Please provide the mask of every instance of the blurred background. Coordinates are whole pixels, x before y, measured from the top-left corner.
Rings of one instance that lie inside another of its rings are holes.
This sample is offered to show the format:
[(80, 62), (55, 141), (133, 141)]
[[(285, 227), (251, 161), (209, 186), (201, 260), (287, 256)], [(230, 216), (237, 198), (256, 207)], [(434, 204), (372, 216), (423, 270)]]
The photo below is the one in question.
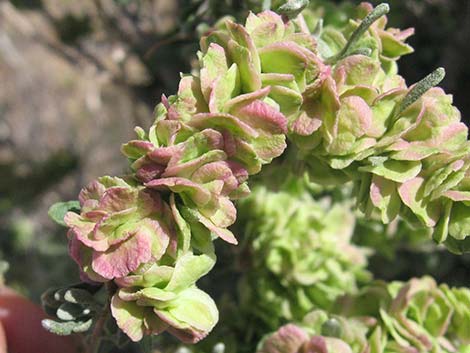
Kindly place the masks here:
[[(120, 144), (132, 138), (134, 125), (148, 127), (152, 121), (152, 110), (163, 92), (172, 95), (176, 90), (180, 72), (187, 72), (196, 53), (198, 33), (224, 14), (242, 18), (253, 4), (251, 1), (215, 0), (0, 0), (0, 258), (10, 262), (10, 269), (6, 275), (9, 284), (36, 300), (47, 287), (72, 282), (78, 278), (75, 266), (67, 256), (65, 231), (56, 226), (48, 219), (47, 210), (53, 202), (75, 199), (80, 188), (94, 178), (106, 174), (122, 175), (127, 165), (126, 159), (119, 153)], [(409, 41), (417, 52), (400, 60), (400, 71), (409, 83), (415, 82), (437, 67), (442, 65), (448, 71), (443, 87), (452, 94), (467, 124), (470, 116), (470, 64), (470, 0), (409, 0), (391, 2), (390, 26), (415, 27), (416, 33)], [(409, 249), (401, 249), (397, 254), (376, 257), (371, 263), (377, 276), (385, 278), (404, 278), (433, 271), (439, 280), (460, 284), (470, 280), (469, 257), (455, 257), (443, 252), (432, 256), (420, 255)]]

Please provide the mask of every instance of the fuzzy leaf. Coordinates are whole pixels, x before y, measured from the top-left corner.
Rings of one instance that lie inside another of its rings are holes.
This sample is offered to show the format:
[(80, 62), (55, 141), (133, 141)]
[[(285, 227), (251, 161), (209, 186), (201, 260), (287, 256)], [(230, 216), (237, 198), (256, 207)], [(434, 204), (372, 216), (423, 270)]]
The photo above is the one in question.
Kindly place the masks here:
[(78, 319), (84, 314), (84, 308), (81, 306), (76, 304), (68, 303), (63, 303), (57, 310), (57, 317), (62, 320), (65, 321), (70, 321)]
[(95, 302), (95, 300), (93, 296), (87, 291), (82, 289), (75, 288), (71, 288), (66, 291), (64, 295), (64, 299), (70, 303), (77, 304), (91, 304)]
[(277, 9), (277, 12), (288, 17), (290, 19), (292, 19), (298, 16), (303, 10), (303, 9), (307, 7), (309, 3), (309, 0), (289, 0), (287, 1)]
[(84, 322), (76, 322), (72, 321), (66, 322), (59, 322), (52, 320), (48, 319), (44, 319), (41, 323), (44, 329), (50, 332), (58, 335), (63, 336), (69, 335), (73, 333), (81, 333), (86, 331), (90, 329), (94, 321), (91, 319)]
[(48, 213), (49, 217), (55, 222), (60, 225), (65, 226), (67, 226), (65, 222), (64, 221), (65, 214), (70, 211), (73, 212), (79, 212), (80, 210), (80, 205), (79, 201), (68, 201), (66, 202), (60, 202), (56, 203), (49, 208)]

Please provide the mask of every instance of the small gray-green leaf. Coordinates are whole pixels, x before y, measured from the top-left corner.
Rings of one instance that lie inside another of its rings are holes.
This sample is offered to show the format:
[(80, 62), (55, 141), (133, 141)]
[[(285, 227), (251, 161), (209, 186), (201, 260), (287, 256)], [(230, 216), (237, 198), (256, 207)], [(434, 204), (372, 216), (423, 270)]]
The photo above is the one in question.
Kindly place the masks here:
[(44, 319), (41, 323), (43, 327), (43, 328), (52, 333), (63, 336), (69, 335), (73, 332), (73, 328), (77, 325), (75, 322), (59, 322), (52, 320), (48, 319)]
[(77, 322), (70, 321), (68, 322), (60, 322), (48, 319), (44, 319), (41, 323), (44, 329), (52, 333), (63, 336), (69, 335), (73, 333), (80, 333), (89, 330), (93, 323), (92, 318), (84, 322), (83, 321)]
[(74, 288), (70, 288), (65, 292), (64, 297), (65, 300), (70, 303), (77, 304), (91, 304), (95, 302), (94, 297), (87, 291), (82, 289)]
[(59, 319), (66, 321), (70, 321), (75, 320), (79, 318), (85, 314), (84, 312), (84, 308), (79, 305), (70, 303), (64, 303), (58, 308), (56, 314)]
[(309, 0), (288, 0), (287, 2), (279, 7), (277, 11), (279, 14), (284, 15), (291, 19), (295, 18), (304, 9), (308, 6), (309, 2)]
[(56, 203), (49, 208), (48, 214), (51, 219), (58, 224), (64, 226), (66, 226), (64, 219), (65, 214), (70, 211), (76, 211), (76, 212), (80, 211), (80, 205), (78, 201), (68, 201), (66, 202), (60, 202)]
[(397, 115), (404, 111), (407, 108), (415, 102), (422, 96), (430, 89), (438, 85), (445, 77), (445, 72), (444, 68), (438, 68), (420, 81), (415, 84), (415, 85), (408, 93), (404, 98), (399, 108)]
[(382, 3), (377, 6), (364, 18), (360, 24), (352, 34), (349, 39), (344, 48), (337, 54), (332, 57), (327, 59), (327, 62), (334, 63), (342, 59), (351, 54), (351, 48), (354, 48), (354, 46), (362, 36), (370, 27), (371, 25), (381, 17), (389, 12), (390, 8), (387, 3)]

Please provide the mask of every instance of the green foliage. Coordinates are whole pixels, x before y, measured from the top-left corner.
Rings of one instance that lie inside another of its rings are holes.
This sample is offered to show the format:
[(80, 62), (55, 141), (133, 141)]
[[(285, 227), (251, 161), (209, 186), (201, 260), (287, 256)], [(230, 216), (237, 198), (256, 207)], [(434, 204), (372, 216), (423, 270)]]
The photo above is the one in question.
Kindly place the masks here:
[(390, 9), (389, 4), (383, 3), (373, 9), (361, 22), (351, 35), (343, 49), (337, 54), (333, 57), (328, 59), (328, 62), (336, 62), (343, 59), (348, 56), (352, 54), (358, 54), (357, 49), (353, 52), (351, 51), (364, 34), (368, 31), (372, 24), (380, 18), (388, 13)]
[(431, 88), (436, 86), (444, 79), (445, 75), (445, 71), (443, 68), (439, 68), (424, 78), (415, 85), (405, 97), (402, 102), (398, 110), (397, 114), (402, 112), (412, 104), (416, 101)]
[(325, 197), (317, 201), (309, 194), (308, 183), (298, 179), (285, 185), (280, 192), (269, 191), (264, 187), (256, 187), (248, 198), (238, 204), (239, 224), (244, 235), (242, 255), (249, 254), (251, 258), (243, 260), (250, 264), (241, 280), (240, 287), (240, 298), (243, 315), (249, 322), (255, 318), (264, 322), (262, 327), (257, 324), (259, 330), (272, 330), (278, 327), (284, 322), (301, 320), (307, 313), (316, 308), (331, 310), (336, 298), (341, 295), (355, 292), (361, 283), (367, 283), (371, 276), (366, 270), (368, 250), (352, 245), (351, 240), (355, 226), (354, 214), (347, 203), (331, 205), (331, 197)]
[[(427, 351), (455, 352), (468, 350), (468, 289), (452, 289), (427, 277), (406, 282), (371, 282), (372, 275), (366, 268), (369, 251), (352, 240), (394, 253), (392, 241), (387, 243), (383, 224), (396, 224), (396, 238), (407, 243), (415, 236), (426, 243), (428, 234), (452, 251), (467, 251), (470, 227), (467, 215), (470, 200), (467, 128), (460, 121), (460, 114), (444, 91), (435, 87), (443, 78), (444, 70), (440, 68), (410, 88), (398, 73), (398, 58), (414, 51), (405, 41), (412, 31), (387, 28), (388, 5), (361, 4), (356, 11), (345, 7), (344, 17), (329, 17), (307, 1), (263, 2), (256, 5), (277, 10), (249, 14), (243, 26), (224, 16), (201, 38), (198, 65), (190, 75), (182, 75), (177, 94), (163, 98), (155, 111), (155, 120), (149, 129), (136, 128), (137, 138), (123, 145), (122, 151), (130, 163), (130, 175), (123, 177), (102, 177), (92, 182), (79, 193), (80, 205), (75, 201), (53, 205), (48, 213), (56, 222), (69, 228), (70, 255), (79, 266), (83, 280), (105, 285), (108, 291), (100, 305), (95, 296), (97, 288), (83, 284), (47, 292), (43, 298), (44, 306), (57, 320), (44, 320), (44, 327), (60, 335), (83, 332), (95, 326), (93, 337), (103, 335), (101, 342), (92, 342), (93, 349), (99, 349), (109, 334), (101, 327), (110, 321), (145, 351), (152, 350), (152, 337), (167, 331), (185, 344), (195, 344), (210, 334), (220, 317), (213, 297), (196, 286), (199, 280), (211, 271), (216, 261), (214, 241), (219, 238), (232, 245), (242, 242), (239, 256), (238, 293), (226, 296), (237, 304), (240, 312), (226, 311), (239, 318), (226, 326), (234, 331), (219, 344), (222, 334), (214, 334), (213, 352), (229, 350), (249, 351), (263, 334), (287, 324), (259, 343), (259, 352), (336, 352), (341, 353)], [(277, 184), (280, 190), (269, 190), (266, 185), (276, 183), (257, 178), (260, 183), (249, 196), (248, 179), (287, 150), (287, 140), (291, 146), (282, 166), (325, 186), (312, 186), (300, 178)], [(188, 1), (189, 10), (184, 21), (187, 31), (223, 15), (227, 7), (239, 16), (246, 9), (231, 2)], [(339, 203), (330, 185), (354, 184), (347, 201)], [(352, 197), (370, 224), (355, 227), (357, 216), (350, 207)], [(353, 236), (355, 232), (373, 227), (378, 220), (378, 240), (368, 240), (374, 232)], [(412, 226), (420, 231), (403, 236)]]
[(276, 11), (280, 14), (285, 16), (290, 19), (296, 18), (309, 4), (309, 0), (288, 0), (283, 4), (278, 7)]
[[(458, 323), (468, 322), (466, 304), (470, 299), (470, 292), (465, 288), (450, 288), (445, 285), (438, 286), (430, 277), (415, 278), (405, 283), (395, 282), (388, 284), (381, 282), (373, 283), (363, 289), (360, 294), (342, 298), (335, 306), (334, 314), (319, 310), (313, 311), (296, 325), (290, 324), (284, 326), (266, 338), (259, 347), (258, 352), (268, 353), (281, 352), (291, 353), (302, 352), (309, 347), (327, 353), (357, 353), (366, 351), (381, 352), (404, 352), (408, 351), (425, 352), (431, 351), (446, 352), (465, 352), (469, 347), (468, 329), (460, 327)], [(459, 301), (454, 300), (458, 297)]]
[(101, 304), (94, 296), (98, 288), (84, 284), (79, 284), (56, 289), (50, 289), (42, 295), (42, 302), (44, 310), (56, 320), (44, 319), (42, 322), (43, 327), (50, 332), (60, 335), (69, 335), (73, 333), (82, 333), (88, 331), (92, 326), (96, 319), (103, 309)]
[(58, 224), (62, 226), (66, 226), (66, 223), (64, 221), (65, 214), (70, 211), (75, 212), (81, 211), (80, 210), (80, 203), (77, 201), (69, 201), (65, 202), (60, 202), (56, 203), (49, 208), (48, 214), (51, 219)]

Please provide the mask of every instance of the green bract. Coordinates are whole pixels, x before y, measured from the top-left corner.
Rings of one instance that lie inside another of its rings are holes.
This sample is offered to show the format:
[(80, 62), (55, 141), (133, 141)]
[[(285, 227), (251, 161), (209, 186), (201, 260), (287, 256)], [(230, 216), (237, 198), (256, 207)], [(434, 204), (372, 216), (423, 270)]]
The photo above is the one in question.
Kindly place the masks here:
[(70, 242), (70, 253), (74, 260), (80, 265), (84, 275), (93, 281), (102, 282), (126, 276), (143, 264), (157, 261), (165, 254), (171, 238), (175, 238), (174, 231), (171, 227), (171, 212), (169, 206), (161, 200), (160, 195), (154, 191), (132, 186), (123, 179), (105, 177), (91, 183), (81, 191), (79, 196), (81, 208), (80, 214), (69, 212), (65, 215), (65, 222), (70, 228), (68, 235)]
[(141, 268), (132, 275), (117, 281), (121, 287), (114, 296), (111, 303), (112, 313), (119, 327), (134, 341), (139, 341), (146, 334), (158, 334), (166, 330), (174, 335), (184, 342), (194, 343), (205, 337), (212, 329), (218, 320), (218, 312), (215, 304), (210, 296), (196, 287), (195, 282), (209, 271), (215, 263), (214, 257), (203, 255), (194, 255), (187, 253), (178, 259), (174, 267), (163, 265), (159, 266), (155, 264)]
[[(162, 200), (159, 193), (154, 190), (132, 185), (122, 179), (105, 177), (93, 182), (80, 193), (81, 214), (69, 212), (64, 219), (70, 229), (69, 234), (71, 255), (81, 267), (84, 281), (103, 282), (112, 280), (120, 287), (111, 302), (111, 309), (118, 326), (134, 341), (140, 340), (146, 332), (156, 334), (165, 331), (170, 332), (185, 342), (195, 342), (206, 336), (218, 320), (217, 308), (211, 298), (204, 292), (196, 288), (195, 282), (209, 271), (215, 262), (210, 234), (204, 228), (190, 227), (179, 212), (172, 197), (169, 204)], [(201, 255), (192, 255), (193, 250), (198, 251)]]
[(50, 289), (42, 295), (41, 300), (44, 308), (47, 314), (55, 318), (56, 320), (47, 319), (42, 322), (43, 327), (49, 331), (61, 335), (67, 335), (73, 333), (79, 333), (88, 331), (92, 326), (97, 316), (101, 313), (102, 309), (100, 304), (94, 297), (94, 292), (97, 288), (87, 284), (81, 284), (57, 289)]
[(250, 196), (239, 205), (240, 219), (245, 235), (244, 243), (248, 249), (241, 254), (249, 253), (251, 266), (241, 284), (241, 301), (247, 315), (257, 316), (271, 329), (278, 327), (282, 322), (301, 319), (314, 308), (330, 309), (338, 296), (356, 291), (359, 283), (369, 281), (370, 275), (365, 269), (367, 262), (365, 250), (350, 243), (355, 221), (352, 211), (346, 204), (331, 206), (328, 199), (317, 201), (310, 196), (304, 184), (297, 182), (295, 186), (291, 186), (296, 192), (272, 192), (263, 187), (256, 188)]

